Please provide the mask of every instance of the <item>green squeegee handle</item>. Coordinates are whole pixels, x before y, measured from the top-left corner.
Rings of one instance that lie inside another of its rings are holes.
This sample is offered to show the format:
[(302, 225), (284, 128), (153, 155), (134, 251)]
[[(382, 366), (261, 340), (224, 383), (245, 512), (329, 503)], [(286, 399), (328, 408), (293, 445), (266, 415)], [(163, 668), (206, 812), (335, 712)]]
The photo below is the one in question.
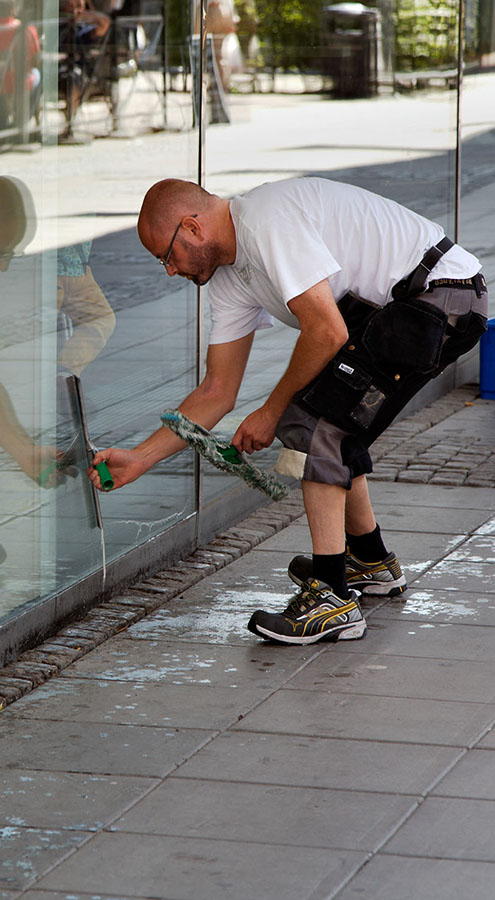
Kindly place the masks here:
[(241, 464), (243, 460), (237, 449), (232, 445), (230, 445), (224, 448), (218, 448), (221, 455), (226, 461), (232, 464)]
[(104, 461), (94, 466), (99, 475), (102, 489), (105, 491), (108, 491), (112, 489), (114, 485), (114, 480), (105, 462)]

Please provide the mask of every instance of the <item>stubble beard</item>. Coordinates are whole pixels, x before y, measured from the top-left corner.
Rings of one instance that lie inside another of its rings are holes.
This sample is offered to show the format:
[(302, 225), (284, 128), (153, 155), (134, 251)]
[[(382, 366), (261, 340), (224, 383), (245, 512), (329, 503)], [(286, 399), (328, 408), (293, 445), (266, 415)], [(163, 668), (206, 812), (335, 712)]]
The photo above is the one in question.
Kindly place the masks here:
[(220, 252), (220, 248), (218, 244), (212, 242), (202, 248), (192, 248), (187, 244), (189, 268), (193, 270), (189, 276), (189, 279), (198, 286), (206, 284), (212, 277), (219, 265)]

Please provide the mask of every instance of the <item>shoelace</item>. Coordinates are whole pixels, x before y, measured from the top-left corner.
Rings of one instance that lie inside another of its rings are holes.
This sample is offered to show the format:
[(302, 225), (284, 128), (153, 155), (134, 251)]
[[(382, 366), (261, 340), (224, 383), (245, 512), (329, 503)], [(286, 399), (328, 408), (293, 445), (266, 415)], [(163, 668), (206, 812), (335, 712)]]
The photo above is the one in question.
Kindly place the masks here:
[(295, 617), (302, 612), (303, 613), (320, 601), (325, 594), (329, 592), (329, 589), (318, 587), (318, 581), (306, 582), (304, 588), (290, 602), (285, 610), (285, 614), (290, 616)]

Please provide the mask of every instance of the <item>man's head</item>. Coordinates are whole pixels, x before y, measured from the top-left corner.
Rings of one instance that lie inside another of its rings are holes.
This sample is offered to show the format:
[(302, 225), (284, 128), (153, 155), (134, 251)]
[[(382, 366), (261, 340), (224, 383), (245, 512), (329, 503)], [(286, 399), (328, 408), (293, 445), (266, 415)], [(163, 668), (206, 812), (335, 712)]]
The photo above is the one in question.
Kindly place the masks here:
[(148, 251), (164, 265), (168, 275), (179, 274), (199, 285), (204, 284), (210, 279), (218, 266), (233, 262), (235, 258), (235, 235), (228, 208), (228, 202), (208, 192), (195, 183), (176, 179), (165, 179), (151, 186), (144, 199), (138, 221), (138, 233), (141, 241)]
[(61, 0), (60, 5), (60, 10), (67, 15), (73, 15), (76, 17), (80, 15), (85, 9), (86, 5), (84, 0)]
[(26, 186), (18, 178), (0, 176), (0, 271), (7, 271), (10, 262), (15, 252), (20, 253), (33, 238), (36, 228), (36, 217), (32, 197)]

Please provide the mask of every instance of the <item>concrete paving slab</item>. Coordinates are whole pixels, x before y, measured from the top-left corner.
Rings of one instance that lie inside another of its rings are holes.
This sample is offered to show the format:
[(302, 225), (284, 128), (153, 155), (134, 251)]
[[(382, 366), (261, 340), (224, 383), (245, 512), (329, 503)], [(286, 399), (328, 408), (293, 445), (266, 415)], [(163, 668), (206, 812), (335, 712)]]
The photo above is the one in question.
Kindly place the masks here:
[(461, 561), (495, 563), (495, 534), (482, 534), (470, 538), (450, 554), (449, 559), (454, 562)]
[(39, 771), (80, 772), (95, 774), (151, 776), (163, 777), (207, 742), (214, 732), (203, 730), (182, 730), (134, 726), (104, 725), (88, 723), (23, 720), (8, 716), (8, 708), (2, 717), (2, 729), (0, 733), (0, 752), (4, 766), (32, 770), (34, 760)]
[(495, 827), (495, 801), (463, 798), (450, 798), (428, 797), (383, 849), (384, 853), (390, 852), (406, 856), (417, 856), (443, 859), (485, 861), (489, 862), (493, 860), (493, 835)]
[(379, 855), (364, 866), (338, 896), (338, 900), (419, 900), (489, 900), (493, 895), (493, 880), (495, 876), (495, 865), (491, 863), (446, 860), (410, 859), (397, 855), (391, 856)]
[(34, 768), (30, 770), (22, 769), (11, 769), (0, 774), (0, 823), (11, 826), (92, 831), (102, 828), (149, 791), (158, 781), (149, 778), (114, 776), (107, 777), (74, 773), (52, 772), (41, 772)]
[(322, 656), (293, 678), (284, 688), (289, 689), (311, 690), (379, 696), (414, 698), (418, 699), (455, 700), (485, 703), (495, 701), (495, 662), (491, 659), (483, 661), (447, 660), (386, 656), (369, 654), (350, 654), (343, 657), (341, 665), (328, 667), (327, 656)]
[(40, 881), (39, 887), (66, 891), (133, 896), (142, 898), (159, 897), (163, 900), (197, 900), (200, 895), (202, 900), (251, 900), (262, 897), (267, 900), (309, 900), (324, 878), (336, 889), (365, 859), (363, 852), (307, 848), (303, 855), (293, 847), (253, 843), (241, 845), (235, 842), (177, 838), (148, 835), (137, 841), (135, 835), (113, 833), (96, 836), (86, 847)]
[(495, 603), (493, 595), (441, 590), (418, 590), (414, 584), (412, 589), (408, 590), (400, 601), (388, 601), (380, 607), (379, 618), (398, 619), (434, 624), (438, 623), (453, 624), (470, 624), (482, 626), (487, 625), (491, 626), (495, 625)]
[(263, 842), (267, 844), (306, 847), (323, 847), (375, 851), (390, 834), (397, 822), (411, 813), (417, 807), (417, 799), (410, 796), (353, 791), (346, 794), (344, 803), (341, 791), (272, 785), (272, 786), (177, 778), (169, 780), (112, 825), (110, 830), (139, 834), (154, 834), (246, 842)]
[[(378, 523), (385, 534), (392, 531), (404, 531), (410, 533), (421, 532), (425, 534), (461, 534), (468, 535), (491, 520), (490, 509), (480, 506), (475, 508), (471, 505), (465, 508), (451, 504), (442, 505), (443, 498), (439, 498), (438, 506), (423, 504), (413, 498), (402, 498), (402, 502), (390, 502), (383, 496), (377, 501), (373, 501), (373, 506)], [(443, 490), (461, 491), (461, 488), (443, 488)], [(307, 525), (307, 520), (304, 516), (301, 521), (301, 525)], [(415, 488), (420, 485), (406, 485)], [(463, 498), (458, 497), (460, 504)], [(434, 487), (428, 486), (433, 491)], [(469, 491), (475, 490), (470, 487)], [(423, 501), (427, 498), (421, 497)]]
[[(46, 890), (30, 889), (23, 896), (23, 900), (89, 900), (88, 895), (72, 892)], [(119, 894), (118, 897), (107, 895), (97, 894), (97, 900), (137, 900), (128, 894)], [(95, 894), (90, 900), (96, 900)], [(3, 900), (1, 893), (0, 900)]]
[(221, 779), (259, 784), (282, 784), (292, 786), (296, 777), (298, 786), (329, 788), (348, 790), (418, 794), (426, 792), (461, 757), (462, 752), (455, 748), (408, 743), (389, 743), (368, 738), (362, 741), (343, 738), (323, 738), (300, 735), (251, 732), (228, 732), (216, 738), (181, 766), (177, 776), (204, 779)]
[(252, 689), (248, 683), (240, 683), (237, 688), (212, 687), (207, 685), (191, 685), (135, 683), (124, 683), (105, 680), (69, 678), (61, 677), (50, 681), (35, 692), (27, 695), (9, 708), (9, 714), (15, 717), (64, 721), (104, 723), (221, 730), (242, 716), (265, 697), (270, 687)]
[[(485, 626), (472, 625), (468, 626), (454, 624), (425, 622), (403, 622), (381, 618), (381, 606), (370, 618), (368, 632), (363, 641), (345, 641), (345, 652), (354, 653), (375, 653), (387, 655), (449, 660), (475, 660), (482, 661), (492, 658), (495, 632)], [(344, 642), (335, 644), (334, 652), (339, 653)]]
[[(401, 568), (406, 579), (408, 587), (414, 586), (420, 576), (428, 572), (428, 571), (435, 562), (435, 560), (425, 560), (418, 562), (411, 562), (404, 559), (404, 557), (400, 557)], [(402, 599), (400, 595), (395, 598), (396, 602), (401, 602)]]
[(110, 641), (74, 664), (66, 672), (67, 677), (86, 677), (127, 682), (160, 683), (235, 687), (248, 682), (252, 688), (273, 690), (279, 687), (301, 667), (323, 650), (319, 645), (315, 648), (291, 647), (288, 653), (286, 647), (259, 643), (253, 635), (253, 646), (242, 647), (180, 642), (171, 643), (152, 641), (147, 642), (145, 652), (142, 641), (117, 638)]
[(493, 750), (483, 750), (474, 748), (468, 751), (449, 773), (443, 778), (432, 792), (433, 796), (441, 796), (462, 797), (485, 800), (495, 800), (495, 783), (493, 777), (493, 769), (495, 762)]
[(0, 862), (0, 892), (22, 891), (51, 869), (59, 861), (65, 858), (69, 852), (84, 843), (89, 835), (84, 832), (74, 832), (51, 829), (34, 829), (6, 826), (0, 829), (0, 836), (2, 843), (2, 858)]
[(241, 730), (361, 739), (464, 746), (470, 743), (495, 721), (495, 704), (487, 704), (359, 695), (311, 691), (280, 690), (275, 697), (271, 697), (234, 727), (235, 730)]
[(491, 730), (486, 736), (481, 739), (478, 745), (479, 749), (495, 749), (495, 733)]
[(251, 613), (260, 608), (284, 609), (297, 589), (287, 575), (287, 567), (293, 554), (277, 552), (260, 552), (253, 550), (247, 554), (205, 578), (173, 599), (154, 614), (142, 620), (139, 627), (133, 627), (126, 633), (126, 637), (162, 640), (182, 640), (206, 643), (236, 645), (253, 645), (253, 636), (246, 629)]
[(476, 535), (491, 535), (495, 534), (495, 517), (492, 517), (485, 522), (476, 532)]
[[(429, 507), (430, 509), (447, 508), (454, 510), (488, 511), (495, 510), (495, 488), (488, 489), (476, 487), (451, 487), (417, 484), (389, 483), (373, 482), (369, 485), (372, 502), (377, 508), (387, 506), (394, 508), (406, 506), (412, 506)], [(423, 522), (428, 525), (428, 518)], [(493, 444), (493, 432), (491, 442)]]
[(270, 537), (256, 548), (258, 552), (277, 551), (283, 551), (295, 553), (307, 553), (311, 552), (311, 541), (306, 516), (304, 515), (281, 531)]
[[(26, 892), (23, 896), (23, 900), (89, 900), (90, 895), (72, 892), (31, 889)], [(121, 894), (117, 897), (108, 895), (104, 895), (100, 894), (91, 896), (91, 900), (137, 900), (133, 897), (128, 894)], [(3, 900), (1, 893), (0, 900)]]
[[(406, 559), (417, 561), (435, 561), (454, 550), (467, 539), (464, 534), (436, 533), (438, 534), (420, 533), (409, 534), (408, 532), (381, 529), (386, 546), (394, 551), (402, 562)], [(276, 550), (308, 555), (311, 553), (311, 542), (309, 529), (306, 523), (291, 525), (271, 537), (256, 548), (256, 553), (261, 553), (267, 550)]]
[(495, 593), (495, 563), (473, 561), (469, 558), (462, 561), (453, 561), (449, 558), (440, 562), (421, 577), (416, 584), (417, 588), (440, 588), (448, 590), (490, 593)]
[(376, 518), (384, 532), (395, 531), (454, 534), (469, 534), (489, 519), (489, 511), (480, 507), (479, 509), (445, 506), (436, 507), (424, 505), (404, 503), (394, 508), (381, 502), (374, 505)]

